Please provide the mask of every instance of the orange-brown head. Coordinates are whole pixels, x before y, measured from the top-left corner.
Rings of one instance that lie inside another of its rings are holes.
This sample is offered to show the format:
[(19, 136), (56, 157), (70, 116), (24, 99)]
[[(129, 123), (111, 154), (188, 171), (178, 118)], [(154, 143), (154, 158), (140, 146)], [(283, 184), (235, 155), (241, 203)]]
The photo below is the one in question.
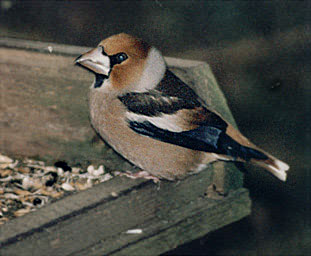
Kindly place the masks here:
[(127, 89), (139, 91), (143, 91), (149, 89), (157, 84), (164, 75), (166, 66), (161, 53), (143, 41), (125, 33), (114, 35), (100, 42), (97, 47), (76, 58), (76, 63), (88, 69), (96, 75), (96, 79), (94, 85), (95, 88), (99, 88), (103, 85), (107, 84), (111, 85), (113, 89), (123, 91)]

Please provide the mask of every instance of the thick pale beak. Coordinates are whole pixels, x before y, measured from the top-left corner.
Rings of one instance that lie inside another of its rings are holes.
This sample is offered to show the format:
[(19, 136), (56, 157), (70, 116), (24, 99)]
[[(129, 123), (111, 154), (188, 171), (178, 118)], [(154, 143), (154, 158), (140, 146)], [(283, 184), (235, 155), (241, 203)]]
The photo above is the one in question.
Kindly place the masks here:
[(75, 61), (75, 63), (80, 65), (98, 74), (103, 74), (101, 75), (109, 76), (110, 68), (110, 60), (108, 56), (103, 54), (102, 53), (102, 47), (98, 47), (85, 53), (78, 57)]

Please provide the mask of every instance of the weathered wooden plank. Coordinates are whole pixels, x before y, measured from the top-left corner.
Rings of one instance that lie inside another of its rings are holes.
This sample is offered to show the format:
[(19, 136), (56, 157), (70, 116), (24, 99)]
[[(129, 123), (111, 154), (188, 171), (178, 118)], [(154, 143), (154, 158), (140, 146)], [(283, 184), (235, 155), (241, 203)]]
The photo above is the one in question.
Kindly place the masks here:
[[(90, 194), (81, 198), (81, 205), (76, 205), (77, 199), (68, 197), (43, 209), (42, 214), (58, 216), (55, 220), (52, 219), (45, 223), (41, 223), (37, 228), (16, 238), (11, 238), (2, 244), (1, 252), (5, 255), (105, 255), (113, 254), (124, 255), (142, 254), (155, 255), (166, 251), (205, 234), (205, 233), (237, 220), (249, 213), (250, 203), (246, 190), (242, 189), (229, 193), (227, 197), (218, 200), (207, 198), (207, 189), (209, 177), (213, 173), (208, 171), (194, 175), (178, 183), (162, 182), (160, 188), (156, 185), (149, 181), (131, 184), (132, 188), (119, 191), (119, 197), (111, 197), (110, 190), (115, 191), (119, 179), (125, 184), (128, 180), (124, 178), (116, 178), (101, 185), (89, 191), (77, 194)], [(2, 232), (8, 231), (12, 235), (9, 229), (23, 222), (17, 219), (10, 222)], [(89, 205), (85, 207), (85, 199), (102, 191), (107, 193), (99, 194)], [(127, 229), (142, 229), (143, 233), (135, 235), (126, 234)], [(61, 207), (65, 207), (66, 215), (62, 216), (56, 212)], [(37, 216), (28, 214), (28, 221), (34, 221)], [(74, 206), (70, 201), (75, 202)]]
[(6, 243), (20, 238), (24, 236), (30, 235), (31, 232), (35, 232), (45, 226), (54, 225), (61, 219), (65, 219), (86, 209), (94, 207), (102, 202), (111, 200), (113, 191), (116, 195), (120, 195), (134, 189), (147, 181), (143, 180), (135, 180), (117, 177), (111, 180), (111, 181), (100, 184), (89, 190), (66, 197), (51, 204), (35, 212), (13, 220), (0, 227), (0, 244)]
[[(240, 219), (241, 219), (241, 216), (250, 214), (250, 201), (248, 195), (248, 193), (244, 188), (236, 191), (227, 198), (219, 202), (207, 203), (202, 201), (200, 202), (193, 203), (191, 211), (188, 216), (168, 228), (159, 231), (152, 236), (146, 237), (142, 240), (138, 242), (134, 241), (126, 246), (119, 249), (108, 254), (109, 255), (156, 255), (170, 250), (180, 245), (198, 238), (209, 232), (213, 231)], [(97, 251), (92, 248), (94, 251), (92, 255), (100, 255), (104, 250)]]
[[(205, 171), (179, 182), (162, 182), (160, 188), (151, 182), (142, 180), (132, 180), (118, 177), (88, 190), (64, 198), (37, 211), (11, 221), (0, 227), (1, 255), (102, 255), (159, 254), (205, 234), (210, 231), (246, 216), (250, 210), (250, 202), (246, 190), (242, 188), (242, 175), (232, 164), (219, 162), (209, 166)], [(86, 95), (93, 76), (73, 66), (73, 57), (87, 50), (87, 48), (21, 40), (0, 39), (0, 89), (1, 95), (0, 110), (0, 151), (11, 156), (35, 156), (49, 162), (62, 159), (72, 164), (104, 163), (108, 167), (115, 170), (134, 170), (135, 168), (97, 138), (89, 124)], [(171, 69), (197, 91), (200, 96), (234, 125), (234, 121), (223, 95), (208, 65), (202, 62), (166, 58)], [(130, 235), (125, 231), (138, 227), (144, 231), (140, 234)], [(115, 192), (118, 196), (113, 196), (110, 192)]]

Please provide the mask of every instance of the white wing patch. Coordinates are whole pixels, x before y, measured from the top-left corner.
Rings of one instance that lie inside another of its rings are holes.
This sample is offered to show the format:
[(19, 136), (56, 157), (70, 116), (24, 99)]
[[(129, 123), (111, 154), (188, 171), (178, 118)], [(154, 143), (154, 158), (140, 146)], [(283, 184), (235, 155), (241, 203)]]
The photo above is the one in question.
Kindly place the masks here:
[(131, 121), (142, 122), (147, 121), (156, 126), (159, 128), (173, 132), (183, 132), (184, 130), (182, 127), (178, 126), (178, 120), (179, 118), (177, 114), (163, 114), (160, 116), (153, 117), (137, 114), (130, 112), (126, 112), (126, 117)]

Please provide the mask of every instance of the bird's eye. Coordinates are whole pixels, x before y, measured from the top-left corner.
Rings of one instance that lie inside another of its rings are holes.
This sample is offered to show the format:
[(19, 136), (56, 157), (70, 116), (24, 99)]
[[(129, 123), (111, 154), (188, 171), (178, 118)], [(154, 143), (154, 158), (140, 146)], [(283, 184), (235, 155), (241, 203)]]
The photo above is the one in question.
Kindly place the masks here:
[(116, 55), (116, 59), (118, 64), (119, 64), (127, 59), (129, 57), (124, 53), (120, 53)]
[(110, 56), (109, 55), (111, 67), (117, 64), (119, 64), (126, 60), (129, 57), (124, 53), (122, 52), (117, 54)]

